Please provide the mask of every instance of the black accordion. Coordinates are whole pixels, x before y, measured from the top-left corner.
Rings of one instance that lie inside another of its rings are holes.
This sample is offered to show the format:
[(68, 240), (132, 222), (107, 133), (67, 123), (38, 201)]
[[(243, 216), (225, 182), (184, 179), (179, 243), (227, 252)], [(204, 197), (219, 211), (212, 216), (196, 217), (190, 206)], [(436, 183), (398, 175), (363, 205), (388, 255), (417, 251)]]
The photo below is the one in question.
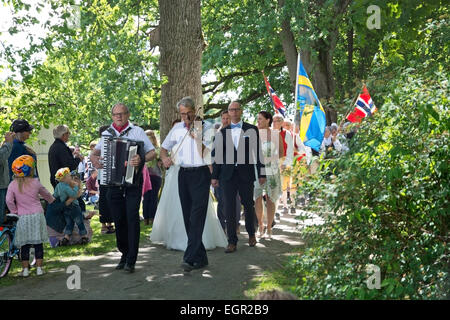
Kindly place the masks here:
[[(140, 177), (136, 177), (135, 167), (129, 165), (132, 158), (143, 150), (143, 142), (131, 140), (123, 137), (102, 136), (103, 144), (101, 151), (101, 156), (103, 159), (103, 168), (99, 174), (99, 185), (120, 186), (134, 185), (138, 183)], [(141, 169), (139, 172), (142, 175)]]

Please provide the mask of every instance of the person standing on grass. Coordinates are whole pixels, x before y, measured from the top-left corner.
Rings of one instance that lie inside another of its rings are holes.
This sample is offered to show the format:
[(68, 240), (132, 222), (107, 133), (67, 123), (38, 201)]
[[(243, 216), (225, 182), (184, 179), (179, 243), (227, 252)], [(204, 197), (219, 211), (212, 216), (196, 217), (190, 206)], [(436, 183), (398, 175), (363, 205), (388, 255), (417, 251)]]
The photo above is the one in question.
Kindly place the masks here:
[[(14, 175), (11, 169), (12, 163), (15, 159), (23, 155), (30, 155), (34, 160), (36, 164), (37, 160), (35, 151), (28, 147), (25, 143), (30, 137), (34, 127), (25, 120), (21, 119), (17, 119), (12, 122), (10, 127), (10, 131), (14, 132), (15, 136), (13, 142), (12, 150), (8, 159), (8, 165), (10, 180), (13, 180)], [(38, 172), (35, 166), (34, 172), (34, 176), (38, 178)]]
[(144, 225), (149, 225), (153, 223), (157, 209), (158, 203), (158, 196), (162, 183), (162, 162), (159, 158), (159, 145), (154, 132), (151, 130), (147, 130), (146, 133), (155, 148), (157, 155), (155, 159), (147, 163), (148, 171), (151, 184), (151, 189), (144, 193), (143, 198), (142, 205), (143, 207)]
[(29, 252), (32, 245), (35, 250), (35, 254), (37, 269), (37, 275), (43, 275), (42, 267), (44, 254), (43, 243), (49, 241), (45, 216), (40, 201), (40, 196), (50, 203), (56, 199), (42, 185), (37, 178), (34, 178), (35, 161), (30, 155), (23, 155), (14, 160), (11, 167), (14, 174), (14, 179), (9, 185), (6, 197), (6, 202), (11, 213), (19, 215), (14, 241), (14, 245), (21, 248), (20, 253), (23, 267), (22, 276), (26, 277), (29, 276)]
[(8, 159), (11, 153), (12, 149), (13, 142), (15, 134), (12, 132), (7, 132), (5, 135), (5, 139), (3, 143), (0, 148), (0, 226), (4, 222), (5, 216), (5, 209), (6, 203), (5, 203), (7, 188), (10, 182), (9, 170), (8, 163)]

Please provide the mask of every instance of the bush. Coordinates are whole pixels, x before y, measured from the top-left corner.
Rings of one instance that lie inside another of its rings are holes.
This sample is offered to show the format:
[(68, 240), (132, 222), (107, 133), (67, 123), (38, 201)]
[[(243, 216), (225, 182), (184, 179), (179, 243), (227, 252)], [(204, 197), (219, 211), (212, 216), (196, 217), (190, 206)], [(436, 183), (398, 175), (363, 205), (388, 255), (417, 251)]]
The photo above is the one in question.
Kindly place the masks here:
[[(449, 298), (449, 212), (449, 129), (450, 125), (448, 93), (448, 74), (442, 70), (434, 70), (428, 73), (410, 68), (400, 68), (392, 71), (399, 76), (383, 86), (384, 103), (373, 117), (364, 120), (353, 140), (351, 151), (337, 159), (323, 160), (319, 173), (308, 181), (303, 181), (303, 192), (312, 193), (316, 198), (326, 200), (322, 210), (334, 212), (325, 219), (325, 224), (306, 229), (304, 235), (308, 242), (304, 256), (291, 258), (288, 266), (297, 276), (297, 294), (303, 299), (440, 299)], [(365, 271), (370, 263), (381, 268), (381, 289), (368, 289), (366, 281), (370, 275)]]

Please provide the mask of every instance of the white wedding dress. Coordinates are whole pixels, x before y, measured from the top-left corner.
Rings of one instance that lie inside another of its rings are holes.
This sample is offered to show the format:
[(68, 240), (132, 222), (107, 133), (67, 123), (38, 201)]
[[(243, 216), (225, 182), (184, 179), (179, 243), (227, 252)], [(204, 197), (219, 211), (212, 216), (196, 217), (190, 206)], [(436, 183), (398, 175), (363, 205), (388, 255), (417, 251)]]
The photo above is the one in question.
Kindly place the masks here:
[[(187, 247), (187, 237), (178, 190), (178, 179), (179, 165), (174, 164), (166, 172), (165, 181), (150, 235), (150, 239), (152, 243), (165, 245), (168, 249), (185, 251)], [(212, 198), (210, 194), (209, 198), (207, 214), (202, 239), (203, 244), (206, 250), (211, 250), (217, 247), (226, 247), (228, 244), (227, 238), (222, 228), (214, 208)]]

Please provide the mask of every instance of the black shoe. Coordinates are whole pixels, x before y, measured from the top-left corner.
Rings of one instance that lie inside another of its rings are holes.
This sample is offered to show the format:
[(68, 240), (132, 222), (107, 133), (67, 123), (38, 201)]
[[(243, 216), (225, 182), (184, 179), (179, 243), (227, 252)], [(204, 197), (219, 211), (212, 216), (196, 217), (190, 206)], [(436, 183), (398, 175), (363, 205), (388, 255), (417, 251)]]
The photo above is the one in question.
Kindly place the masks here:
[(124, 261), (122, 262), (121, 260), (118, 265), (117, 265), (115, 269), (117, 270), (121, 270), (124, 269), (124, 268), (126, 264), (126, 262)]
[(206, 262), (202, 262), (204, 263), (194, 263), (192, 267), (192, 269), (200, 269), (205, 267), (209, 264)]
[(181, 266), (185, 272), (189, 272), (193, 270), (194, 268), (195, 267), (191, 264), (186, 262), (183, 262), (181, 265)]
[(64, 237), (63, 239), (59, 241), (58, 246), (68, 246), (70, 244), (70, 240)]
[(135, 265), (133, 264), (126, 263), (124, 269), (126, 271), (130, 273), (133, 273), (135, 270)]

